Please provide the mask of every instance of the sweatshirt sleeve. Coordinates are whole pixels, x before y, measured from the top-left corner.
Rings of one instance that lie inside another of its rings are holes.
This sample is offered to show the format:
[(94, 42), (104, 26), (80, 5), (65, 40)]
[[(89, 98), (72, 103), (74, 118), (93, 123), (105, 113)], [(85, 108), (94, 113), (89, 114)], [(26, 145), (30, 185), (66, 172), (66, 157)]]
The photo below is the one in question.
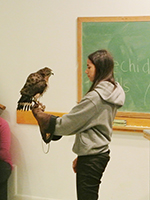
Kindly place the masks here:
[(54, 135), (59, 135), (61, 136), (66, 135), (70, 135), (75, 134), (81, 131), (82, 128), (87, 124), (88, 124), (89, 120), (92, 118), (96, 111), (96, 107), (95, 105), (90, 99), (86, 98), (85, 98), (77, 105), (67, 114), (66, 114), (61, 117), (57, 118), (56, 123), (56, 125)]

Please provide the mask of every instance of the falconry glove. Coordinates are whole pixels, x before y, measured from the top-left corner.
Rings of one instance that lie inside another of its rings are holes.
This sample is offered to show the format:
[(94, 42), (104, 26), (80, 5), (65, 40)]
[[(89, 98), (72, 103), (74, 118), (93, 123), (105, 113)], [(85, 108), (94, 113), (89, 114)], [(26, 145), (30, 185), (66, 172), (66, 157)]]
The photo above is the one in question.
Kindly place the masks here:
[(50, 142), (51, 140), (55, 141), (59, 140), (62, 136), (56, 136), (54, 135), (56, 122), (57, 116), (51, 115), (43, 112), (42, 108), (39, 107), (38, 104), (35, 104), (32, 109), (32, 112), (34, 116), (38, 123), (40, 130), (42, 138), (46, 144)]

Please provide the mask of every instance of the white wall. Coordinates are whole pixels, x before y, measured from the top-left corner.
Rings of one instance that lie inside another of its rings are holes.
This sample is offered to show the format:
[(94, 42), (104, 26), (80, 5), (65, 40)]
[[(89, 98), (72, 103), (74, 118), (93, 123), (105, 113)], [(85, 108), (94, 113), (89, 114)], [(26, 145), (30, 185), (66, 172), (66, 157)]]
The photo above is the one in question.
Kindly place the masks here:
[[(66, 137), (57, 142), (51, 143), (50, 152), (45, 155), (42, 150), (40, 134), (37, 126), (31, 125), (21, 125), (16, 123), (16, 103), (19, 97), (19, 92), (28, 74), (37, 70), (46, 65), (50, 66), (55, 72), (55, 76), (50, 79), (50, 88), (41, 100), (46, 106), (47, 111), (67, 112), (76, 104), (77, 96), (77, 17), (90, 16), (144, 16), (150, 14), (150, 0), (126, 0), (122, 1), (118, 0), (107, 0), (103, 1), (97, 0), (54, 0), (18, 0), (10, 1), (0, 0), (0, 23), (1, 27), (0, 34), (0, 58), (0, 89), (1, 93), (0, 98), (0, 103), (6, 105), (7, 109), (0, 115), (9, 122), (12, 133), (12, 153), (14, 169), (9, 182), (9, 200), (15, 199), (16, 200), (76, 200), (75, 181), (75, 175), (71, 170), (72, 161), (75, 157), (71, 150), (74, 139), (74, 136)], [(105, 173), (101, 187), (101, 200), (149, 200), (150, 196), (149, 191), (149, 179), (150, 150), (149, 141), (143, 138), (142, 134), (114, 132), (111, 146), (111, 160)]]

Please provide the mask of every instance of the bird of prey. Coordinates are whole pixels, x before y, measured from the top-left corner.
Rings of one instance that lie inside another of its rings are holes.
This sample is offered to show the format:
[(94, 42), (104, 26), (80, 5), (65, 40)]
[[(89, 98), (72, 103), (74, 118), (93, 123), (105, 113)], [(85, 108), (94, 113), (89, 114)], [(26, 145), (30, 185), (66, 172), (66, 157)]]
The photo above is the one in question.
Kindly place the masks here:
[(43, 95), (43, 94), (46, 90), (48, 86), (48, 80), (51, 75), (54, 75), (53, 71), (50, 68), (46, 67), (45, 67), (34, 73), (32, 73), (28, 76), (25, 84), (21, 90), (20, 92), (21, 96), (18, 102), (17, 109), (18, 110), (22, 110), (27, 111), (32, 109), (33, 103), (37, 103), (42, 105), (43, 104), (39, 103), (37, 99), (41, 96)]

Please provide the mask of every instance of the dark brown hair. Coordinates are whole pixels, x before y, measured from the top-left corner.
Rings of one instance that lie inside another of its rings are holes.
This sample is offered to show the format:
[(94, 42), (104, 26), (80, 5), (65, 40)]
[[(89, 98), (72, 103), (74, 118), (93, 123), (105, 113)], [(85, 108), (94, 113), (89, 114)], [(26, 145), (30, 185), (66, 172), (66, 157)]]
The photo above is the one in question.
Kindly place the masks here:
[(115, 86), (116, 86), (114, 76), (113, 70), (114, 68), (114, 62), (113, 58), (109, 52), (107, 50), (103, 49), (101, 50), (99, 50), (89, 55), (88, 58), (94, 65), (96, 69), (96, 71), (95, 75), (94, 80), (88, 92), (92, 91), (100, 81), (104, 81), (103, 80), (111, 82)]

